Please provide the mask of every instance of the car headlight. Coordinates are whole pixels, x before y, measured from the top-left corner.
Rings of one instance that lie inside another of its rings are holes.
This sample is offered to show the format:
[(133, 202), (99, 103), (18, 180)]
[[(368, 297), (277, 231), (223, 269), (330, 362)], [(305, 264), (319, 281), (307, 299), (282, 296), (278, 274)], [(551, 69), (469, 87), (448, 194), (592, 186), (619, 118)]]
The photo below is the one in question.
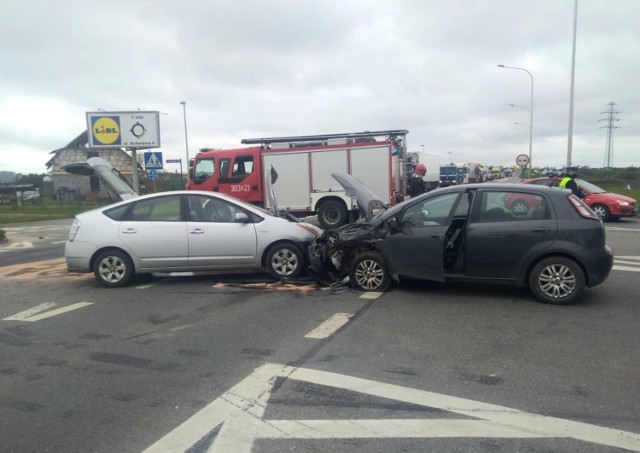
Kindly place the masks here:
[(625, 201), (618, 201), (618, 204), (621, 206), (629, 206), (629, 202)]
[(303, 222), (297, 222), (296, 225), (306, 230), (316, 237), (317, 237), (321, 234), (321, 230), (313, 225)]

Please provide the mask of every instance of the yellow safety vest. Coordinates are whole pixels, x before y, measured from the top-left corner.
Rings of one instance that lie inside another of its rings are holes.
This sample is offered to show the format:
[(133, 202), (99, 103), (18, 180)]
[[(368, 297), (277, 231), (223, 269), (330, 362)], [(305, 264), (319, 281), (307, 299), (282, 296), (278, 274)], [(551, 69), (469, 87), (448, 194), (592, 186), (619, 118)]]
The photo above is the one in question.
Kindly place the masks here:
[(559, 188), (565, 188), (567, 183), (571, 180), (573, 179), (571, 177), (565, 176), (561, 181), (559, 184)]

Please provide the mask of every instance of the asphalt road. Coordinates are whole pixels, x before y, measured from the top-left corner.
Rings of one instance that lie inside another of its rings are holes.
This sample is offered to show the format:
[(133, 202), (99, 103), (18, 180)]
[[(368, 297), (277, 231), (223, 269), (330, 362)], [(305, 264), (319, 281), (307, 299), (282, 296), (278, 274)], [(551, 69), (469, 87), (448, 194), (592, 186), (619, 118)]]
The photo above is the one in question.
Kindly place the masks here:
[(640, 262), (640, 221), (633, 219), (607, 224), (607, 238), (616, 255), (615, 267), (606, 284), (587, 290), (581, 303), (563, 308), (539, 303), (525, 290), (510, 287), (407, 282), (382, 295), (356, 293), (346, 288), (322, 289), (309, 280), (282, 286), (259, 274), (144, 277), (125, 289), (99, 288), (90, 275), (68, 275), (60, 254), (69, 222), (29, 224), (8, 231), (11, 241), (0, 246), (0, 452), (119, 451), (260, 452), (301, 451), (570, 451), (575, 452), (640, 451), (640, 306), (638, 301)]

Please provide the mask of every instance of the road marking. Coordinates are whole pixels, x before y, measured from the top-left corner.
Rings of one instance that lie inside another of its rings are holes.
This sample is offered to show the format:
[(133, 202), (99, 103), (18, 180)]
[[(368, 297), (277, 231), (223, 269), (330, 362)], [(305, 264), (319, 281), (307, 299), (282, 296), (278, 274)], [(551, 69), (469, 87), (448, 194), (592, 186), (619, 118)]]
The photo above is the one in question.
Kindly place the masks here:
[[(5, 318), (2, 320), (15, 320), (29, 322), (33, 322), (59, 315), (64, 313), (91, 305), (93, 303), (83, 302), (74, 304), (49, 311), (41, 312), (56, 305), (55, 303), (46, 303), (36, 307), (33, 309), (25, 311), (11, 317)], [(39, 314), (24, 315), (28, 313), (28, 312), (36, 310), (35, 313), (41, 313)], [(46, 307), (47, 304), (53, 304)]]
[(55, 302), (47, 302), (32, 308), (9, 317), (2, 319), (5, 320), (17, 320), (21, 321), (32, 316), (37, 314), (43, 311), (45, 311), (57, 305)]
[[(275, 364), (267, 364), (258, 368), (249, 376), (148, 448), (145, 453), (184, 451), (193, 449), (197, 443), (200, 450), (208, 448), (209, 453), (226, 452), (249, 453), (256, 439), (292, 439), (401, 438), (465, 437), (502, 438), (567, 438), (640, 452), (640, 434), (521, 411), (506, 407), (334, 373)], [(370, 420), (360, 419), (344, 420), (281, 420), (264, 420), (263, 417), (274, 385), (281, 385), (278, 378), (290, 379), (408, 403), (467, 416), (470, 419), (392, 419)]]
[(353, 315), (348, 313), (336, 313), (309, 333), (305, 335), (305, 338), (319, 339), (323, 339), (329, 337), (347, 323)]
[(381, 292), (364, 292), (360, 297), (360, 298), (365, 299), (376, 299), (380, 297), (383, 293)]
[[(614, 264), (612, 268), (614, 270), (634, 272), (640, 272), (640, 256), (614, 256)], [(632, 265), (630, 266), (623, 266), (625, 265)]]

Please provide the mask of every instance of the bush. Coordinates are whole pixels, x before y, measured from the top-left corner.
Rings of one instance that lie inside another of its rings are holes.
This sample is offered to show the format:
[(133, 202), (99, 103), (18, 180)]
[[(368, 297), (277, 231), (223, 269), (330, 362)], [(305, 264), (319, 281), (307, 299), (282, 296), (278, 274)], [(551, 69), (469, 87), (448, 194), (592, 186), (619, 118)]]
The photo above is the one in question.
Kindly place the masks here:
[(1, 241), (5, 240), (6, 236), (6, 234), (4, 230), (0, 229), (0, 241)]

